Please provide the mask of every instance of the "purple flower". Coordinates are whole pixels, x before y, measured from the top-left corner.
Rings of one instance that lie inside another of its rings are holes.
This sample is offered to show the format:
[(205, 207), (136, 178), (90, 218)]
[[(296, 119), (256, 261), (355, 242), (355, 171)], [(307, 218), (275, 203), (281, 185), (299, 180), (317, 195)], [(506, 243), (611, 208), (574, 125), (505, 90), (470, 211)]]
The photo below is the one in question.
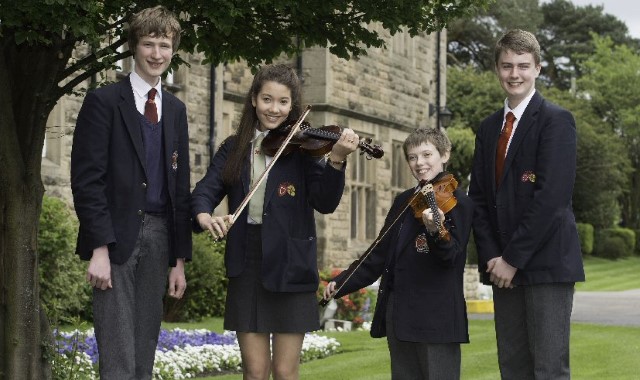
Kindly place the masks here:
[[(236, 344), (236, 339), (234, 334), (219, 334), (206, 330), (184, 330), (180, 329), (170, 330), (161, 329), (159, 335), (156, 349), (165, 352), (172, 350), (176, 347), (212, 345), (231, 345)], [(98, 351), (96, 339), (92, 332), (85, 333), (77, 331), (67, 333), (54, 330), (53, 334), (55, 339), (57, 352), (62, 355), (70, 355), (74, 352), (83, 352), (90, 356), (93, 363), (97, 363), (98, 359)]]

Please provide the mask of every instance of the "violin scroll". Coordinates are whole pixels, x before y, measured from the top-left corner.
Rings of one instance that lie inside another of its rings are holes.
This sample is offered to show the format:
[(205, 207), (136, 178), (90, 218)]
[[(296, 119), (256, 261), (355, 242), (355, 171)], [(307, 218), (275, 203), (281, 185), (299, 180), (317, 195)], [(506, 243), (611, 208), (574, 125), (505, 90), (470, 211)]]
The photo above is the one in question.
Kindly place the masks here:
[(360, 155), (366, 154), (366, 159), (370, 160), (374, 158), (378, 159), (383, 157), (384, 153), (380, 145), (372, 145), (372, 138), (365, 138), (359, 141), (358, 147), (361, 149)]

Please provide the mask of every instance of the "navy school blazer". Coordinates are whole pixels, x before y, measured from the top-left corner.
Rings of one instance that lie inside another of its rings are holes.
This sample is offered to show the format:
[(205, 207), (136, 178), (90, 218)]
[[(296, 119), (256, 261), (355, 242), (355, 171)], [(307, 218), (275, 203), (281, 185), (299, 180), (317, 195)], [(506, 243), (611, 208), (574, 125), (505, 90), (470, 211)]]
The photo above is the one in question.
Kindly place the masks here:
[[(119, 82), (99, 88), (87, 94), (79, 113), (73, 139), (71, 158), (71, 184), (74, 200), (74, 206), (80, 222), (76, 251), (82, 259), (89, 260), (95, 248), (108, 244), (110, 260), (116, 264), (123, 264), (132, 254), (144, 216), (146, 196), (145, 154), (140, 127), (140, 115), (136, 108), (130, 79), (127, 77)], [(170, 265), (174, 266), (177, 258), (191, 259), (192, 244), (191, 239), (189, 143), (186, 109), (185, 104), (168, 92), (162, 91), (164, 160), (170, 204), (169, 219)]]
[[(317, 265), (317, 240), (314, 214), (314, 210), (324, 214), (332, 213), (338, 206), (343, 193), (345, 182), (344, 170), (337, 170), (321, 161), (303, 153), (295, 151), (279, 158), (270, 171), (266, 183), (262, 229), (262, 279), (264, 287), (270, 291), (289, 292), (315, 292), (319, 284), (319, 277)], [(215, 155), (204, 177), (197, 183), (192, 195), (192, 211), (195, 231), (202, 231), (195, 218), (200, 213), (212, 213), (226, 195), (230, 213), (234, 213), (249, 192), (250, 186), (249, 164), (244, 166), (241, 175), (241, 181), (229, 186), (222, 181), (222, 170), (229, 154), (235, 147), (235, 135), (223, 142)], [(226, 273), (228, 277), (238, 277), (245, 268), (245, 261), (248, 208), (245, 208), (230, 229), (226, 238), (225, 259)], [(251, 153), (247, 149), (247, 156)]]
[(479, 269), (484, 283), (490, 284), (489, 277), (486, 273), (487, 263), (492, 258), (501, 256), (511, 265), (518, 269), (513, 280), (514, 285), (584, 281), (584, 272), (578, 235), (571, 203), (576, 171), (577, 136), (574, 118), (570, 112), (546, 100), (536, 91), (521, 118), (512, 138), (506, 157), (500, 186), (496, 188), (495, 173), (495, 158), (497, 143), (503, 120), (502, 108), (482, 122), (476, 136), (474, 157), (469, 194), (475, 205), (473, 228), (475, 241), (478, 251)]

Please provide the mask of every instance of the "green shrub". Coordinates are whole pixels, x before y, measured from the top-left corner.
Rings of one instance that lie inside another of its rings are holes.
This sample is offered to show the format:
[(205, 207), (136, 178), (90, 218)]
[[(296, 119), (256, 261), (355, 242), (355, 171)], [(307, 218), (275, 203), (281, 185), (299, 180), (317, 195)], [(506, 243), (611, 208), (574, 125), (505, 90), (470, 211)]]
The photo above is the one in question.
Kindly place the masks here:
[(205, 317), (222, 316), (224, 312), (226, 292), (228, 280), (225, 273), (224, 262), (224, 243), (214, 243), (209, 233), (193, 234), (193, 242), (192, 261), (185, 265), (185, 273), (187, 284), (187, 288), (182, 299), (178, 300), (165, 296), (165, 308), (164, 319), (168, 322), (187, 322), (198, 321)]
[(44, 309), (52, 325), (66, 323), (79, 317), (84, 320), (92, 320), (91, 296), (91, 288), (85, 280), (87, 264), (79, 259), (75, 252), (75, 240), (77, 235), (78, 223), (74, 214), (64, 202), (56, 198), (44, 196), (42, 206), (39, 225), (38, 239), (40, 299)]
[(633, 230), (625, 228), (611, 228), (607, 229), (603, 229), (596, 232), (595, 247), (592, 255), (604, 258), (616, 259), (631, 256), (635, 249), (636, 239), (635, 233)]
[(581, 248), (583, 255), (588, 255), (593, 252), (594, 240), (594, 228), (591, 224), (585, 223), (577, 223), (577, 229), (580, 241)]
[(639, 229), (634, 230), (634, 231), (636, 235), (635, 254), (637, 255), (640, 255), (640, 229)]

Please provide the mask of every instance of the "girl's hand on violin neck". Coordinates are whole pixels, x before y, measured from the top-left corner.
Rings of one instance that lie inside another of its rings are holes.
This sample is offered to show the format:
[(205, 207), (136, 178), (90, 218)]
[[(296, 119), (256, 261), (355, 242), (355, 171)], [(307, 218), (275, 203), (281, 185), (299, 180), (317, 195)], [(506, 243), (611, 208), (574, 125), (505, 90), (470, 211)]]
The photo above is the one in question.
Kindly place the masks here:
[[(422, 215), (422, 219), (423, 223), (429, 232), (434, 233), (438, 231), (439, 226), (435, 222), (431, 208), (428, 208), (423, 211)], [(439, 220), (442, 221), (444, 220), (444, 214), (442, 210), (438, 209), (437, 211), (439, 215)]]
[(336, 284), (333, 280), (326, 285), (326, 286), (324, 290), (324, 299), (329, 300), (333, 295), (335, 290)]
[(214, 239), (223, 238), (227, 233), (229, 228), (233, 223), (233, 215), (219, 216), (213, 216), (207, 213), (199, 213), (196, 218), (198, 223), (202, 229), (210, 232)]
[(359, 142), (359, 138), (357, 134), (351, 129), (345, 128), (342, 132), (340, 137), (333, 146), (330, 155), (330, 159), (333, 161), (344, 161), (346, 157), (357, 149)]

